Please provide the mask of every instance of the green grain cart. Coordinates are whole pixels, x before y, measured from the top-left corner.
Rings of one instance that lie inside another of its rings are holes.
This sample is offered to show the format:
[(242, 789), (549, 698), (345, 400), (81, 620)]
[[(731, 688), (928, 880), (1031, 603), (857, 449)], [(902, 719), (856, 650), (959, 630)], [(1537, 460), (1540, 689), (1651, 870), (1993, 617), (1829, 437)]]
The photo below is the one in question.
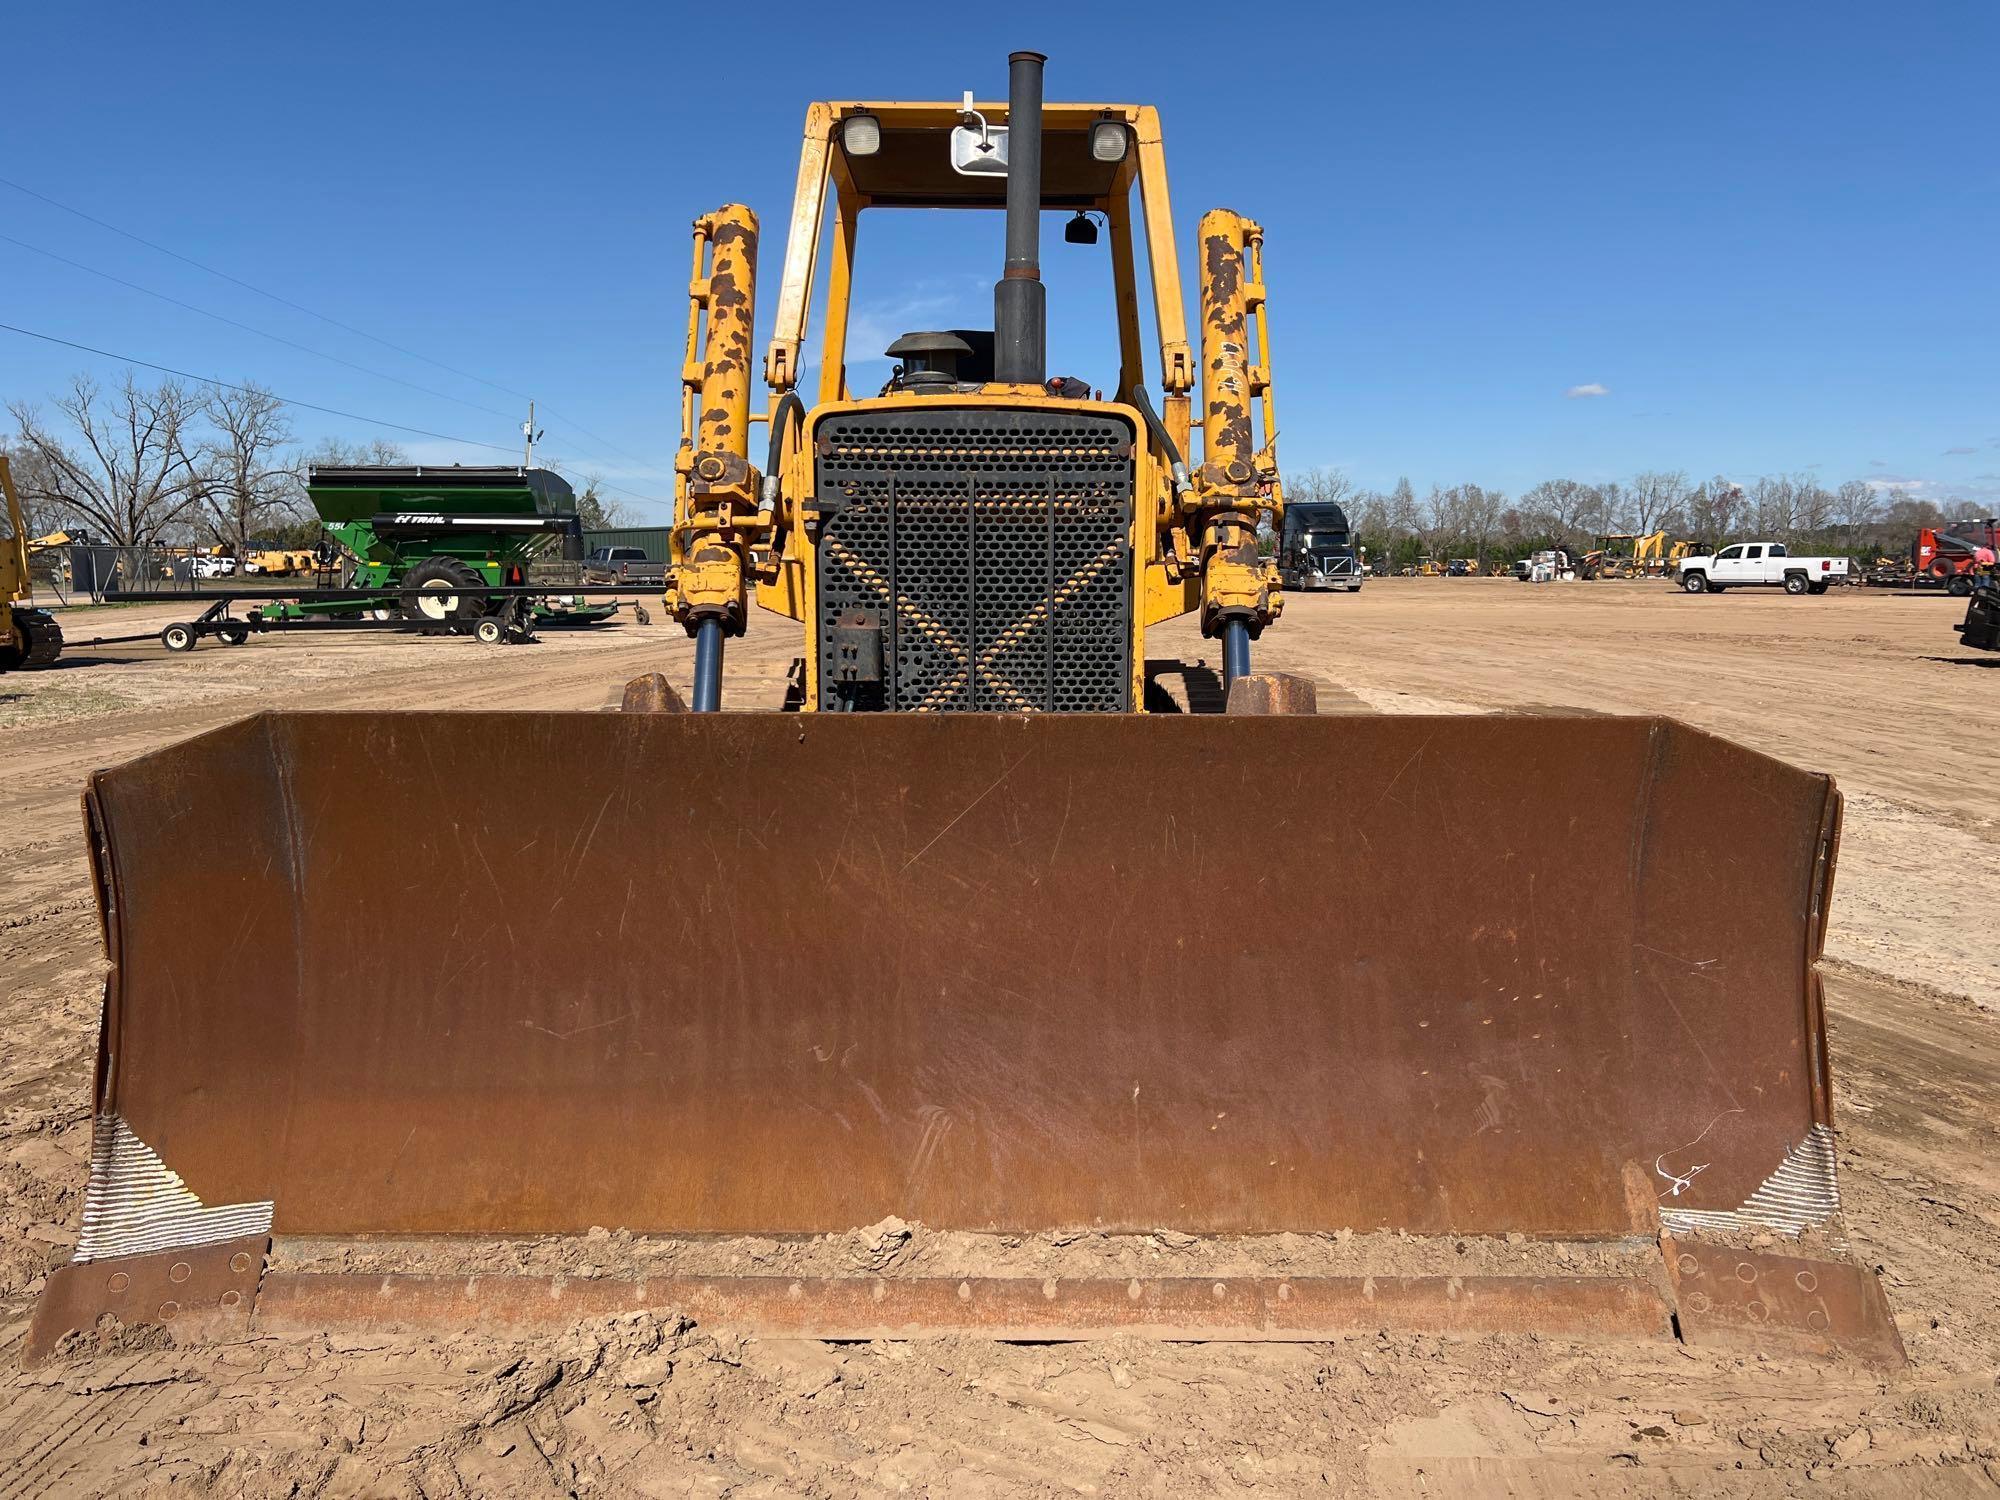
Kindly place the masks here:
[[(582, 533), (570, 484), (550, 470), (517, 466), (315, 466), (308, 471), (308, 494), (329, 535), (356, 558), (352, 587), (399, 590), (397, 610), (402, 617), (438, 633), (467, 629), (499, 610), (499, 601), (477, 591), (482, 586), (527, 586), (530, 563), (549, 558), (581, 561)], [(545, 623), (587, 623), (613, 614), (616, 604), (585, 606), (578, 600), (563, 608), (538, 603), (534, 614)], [(304, 603), (279, 607), (304, 613), (353, 612), (358, 606)]]

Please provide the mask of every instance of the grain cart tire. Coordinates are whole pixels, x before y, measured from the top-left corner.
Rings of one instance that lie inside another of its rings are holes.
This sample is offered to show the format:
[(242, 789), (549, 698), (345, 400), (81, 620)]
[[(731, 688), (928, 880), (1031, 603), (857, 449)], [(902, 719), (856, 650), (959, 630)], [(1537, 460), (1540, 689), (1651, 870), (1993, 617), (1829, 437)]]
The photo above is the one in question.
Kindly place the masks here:
[(166, 626), (160, 633), (159, 639), (166, 650), (177, 654), (191, 651), (197, 643), (198, 635), (193, 625), (181, 621)]
[(1792, 573), (1785, 577), (1783, 587), (1788, 594), (1797, 596), (1806, 594), (1809, 585), (1809, 581), (1804, 574)]
[(486, 612), (486, 601), (474, 594), (454, 591), (482, 586), (485, 581), (476, 568), (454, 557), (433, 556), (415, 565), (402, 577), (400, 601), (402, 617), (419, 625), (426, 634), (445, 633), (471, 624)]
[(1710, 586), (1705, 574), (1697, 571), (1685, 574), (1681, 581), (1681, 589), (1690, 594), (1700, 594), (1708, 591)]

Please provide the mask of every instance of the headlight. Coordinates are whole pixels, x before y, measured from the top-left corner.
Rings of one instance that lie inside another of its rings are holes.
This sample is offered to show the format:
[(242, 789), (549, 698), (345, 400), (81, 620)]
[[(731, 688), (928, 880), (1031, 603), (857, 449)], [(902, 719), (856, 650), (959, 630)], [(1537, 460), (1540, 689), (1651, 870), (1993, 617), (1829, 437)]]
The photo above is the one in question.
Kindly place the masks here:
[(1127, 127), (1121, 122), (1113, 120), (1101, 120), (1092, 125), (1090, 133), (1090, 147), (1093, 158), (1102, 162), (1121, 162), (1127, 153), (1129, 138)]
[(841, 136), (843, 148), (851, 156), (871, 156), (879, 152), (881, 141), (880, 125), (877, 117), (867, 114), (855, 114), (847, 117), (841, 122)]

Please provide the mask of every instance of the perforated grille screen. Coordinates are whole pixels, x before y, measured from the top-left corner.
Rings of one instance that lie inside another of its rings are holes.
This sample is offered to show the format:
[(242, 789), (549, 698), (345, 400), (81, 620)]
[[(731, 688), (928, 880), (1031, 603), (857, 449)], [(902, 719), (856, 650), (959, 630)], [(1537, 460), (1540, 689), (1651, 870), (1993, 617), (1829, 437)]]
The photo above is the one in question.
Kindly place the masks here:
[[(941, 408), (926, 406), (906, 411), (851, 413), (826, 418), (817, 428), (816, 500), (828, 512), (818, 551), (820, 707), (911, 711), (1121, 711), (1130, 707), (1132, 430), (1115, 415)], [(843, 678), (841, 643), (878, 628), (881, 642), (881, 680), (866, 681)]]

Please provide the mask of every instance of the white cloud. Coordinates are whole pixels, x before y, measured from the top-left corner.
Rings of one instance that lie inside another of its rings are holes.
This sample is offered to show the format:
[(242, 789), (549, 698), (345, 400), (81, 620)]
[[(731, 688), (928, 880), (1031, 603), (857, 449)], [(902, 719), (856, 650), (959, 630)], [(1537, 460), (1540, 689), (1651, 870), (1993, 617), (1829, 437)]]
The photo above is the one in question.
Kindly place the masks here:
[(1979, 451), (1976, 447), (1968, 446), (1958, 446), (1944, 450), (1944, 456), (1956, 456), (1973, 454)]
[(924, 279), (907, 288), (900, 297), (862, 303), (852, 309), (846, 344), (846, 361), (850, 365), (890, 362), (884, 351), (889, 344), (907, 332), (951, 326), (978, 327), (981, 321), (977, 311), (982, 294), (990, 298), (990, 281), (982, 277), (959, 276)]
[(1879, 491), (1898, 489), (1906, 491), (1915, 491), (1934, 486), (1934, 482), (1925, 479), (1906, 477), (1876, 477), (1864, 481), (1870, 488)]
[(1570, 387), (1565, 392), (1566, 399), (1594, 398), (1607, 396), (1610, 394), (1608, 387), (1600, 383), (1594, 382)]

